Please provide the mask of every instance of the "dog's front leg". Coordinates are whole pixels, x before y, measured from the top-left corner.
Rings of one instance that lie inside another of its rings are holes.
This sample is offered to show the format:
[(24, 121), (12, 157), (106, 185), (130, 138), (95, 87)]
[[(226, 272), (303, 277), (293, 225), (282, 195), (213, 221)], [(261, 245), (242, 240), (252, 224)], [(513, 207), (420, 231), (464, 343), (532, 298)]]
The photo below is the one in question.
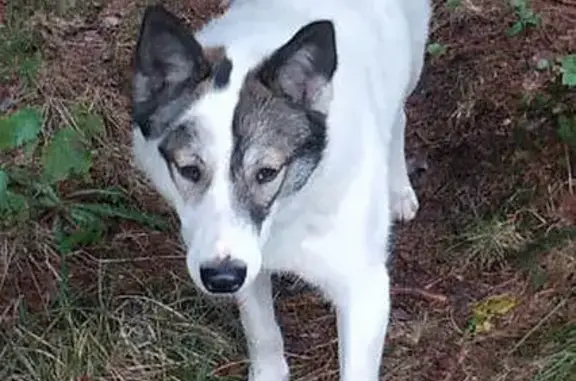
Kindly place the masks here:
[(272, 290), (270, 274), (262, 272), (257, 277), (250, 285), (238, 295), (240, 315), (247, 342), (250, 360), (249, 381), (288, 381), (289, 371), (284, 355), (283, 341), (280, 329), (276, 321), (273, 305)]
[(405, 152), (405, 137), (406, 115), (403, 107), (398, 113), (392, 131), (392, 140), (389, 146), (389, 161), (388, 165), (389, 171), (390, 197), (390, 204), (393, 216), (396, 220), (403, 221), (409, 221), (415, 218), (419, 207), (419, 203), (418, 198), (411, 184), (407, 167)]
[(339, 345), (340, 381), (377, 381), (379, 377), (379, 370), (390, 310), (389, 278), (386, 267), (382, 265), (369, 267), (352, 275), (346, 280), (347, 284), (337, 293), (335, 302), (337, 311)]

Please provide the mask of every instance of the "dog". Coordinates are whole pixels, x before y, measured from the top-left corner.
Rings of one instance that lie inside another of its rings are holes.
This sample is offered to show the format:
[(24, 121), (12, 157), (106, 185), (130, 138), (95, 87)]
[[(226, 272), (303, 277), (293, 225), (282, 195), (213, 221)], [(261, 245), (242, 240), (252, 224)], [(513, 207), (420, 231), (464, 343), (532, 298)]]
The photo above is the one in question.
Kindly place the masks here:
[(404, 149), (405, 101), (415, 88), (421, 74), (429, 32), (430, 0), (233, 0), (226, 12), (193, 34), (177, 17), (158, 4), (145, 9), (135, 49), (132, 96), (133, 153), (136, 166), (177, 212), (181, 226), (181, 236), (187, 250), (186, 266), (196, 286), (208, 295), (233, 296), (238, 306), (250, 357), (249, 381), (276, 381), (289, 379), (282, 335), (275, 318), (271, 288), (271, 273), (293, 273), (315, 286), (335, 305), (339, 343), (340, 381), (377, 381), (390, 312), (389, 237), (393, 223), (414, 219), (420, 204), (408, 176)]

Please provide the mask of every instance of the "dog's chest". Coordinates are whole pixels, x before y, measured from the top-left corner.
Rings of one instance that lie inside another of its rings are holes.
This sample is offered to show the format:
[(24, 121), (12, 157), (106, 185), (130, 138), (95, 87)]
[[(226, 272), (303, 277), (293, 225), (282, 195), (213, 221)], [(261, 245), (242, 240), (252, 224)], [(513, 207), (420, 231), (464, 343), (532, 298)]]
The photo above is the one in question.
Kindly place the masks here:
[(263, 247), (262, 255), (263, 267), (267, 270), (273, 272), (286, 272), (293, 273), (315, 283), (320, 282), (318, 271), (326, 266), (327, 262), (333, 261), (335, 257), (341, 257), (335, 254), (341, 249), (344, 243), (338, 231), (338, 227), (331, 218), (331, 214), (320, 213), (316, 210), (292, 216), (286, 215), (284, 219), (276, 220), (271, 228), (269, 237)]

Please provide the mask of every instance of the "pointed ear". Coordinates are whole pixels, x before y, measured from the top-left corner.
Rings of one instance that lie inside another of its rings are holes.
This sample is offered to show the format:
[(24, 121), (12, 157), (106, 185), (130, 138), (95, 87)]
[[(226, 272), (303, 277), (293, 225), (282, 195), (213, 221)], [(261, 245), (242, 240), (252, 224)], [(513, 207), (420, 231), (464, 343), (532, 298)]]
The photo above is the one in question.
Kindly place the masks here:
[(210, 66), (204, 56), (203, 49), (185, 25), (174, 15), (159, 5), (146, 7), (141, 25), (135, 53), (135, 70), (133, 80), (133, 111), (135, 118), (146, 119), (161, 105), (171, 101), (181, 93), (183, 89), (193, 87), (210, 74)]
[(293, 101), (308, 107), (315, 108), (315, 103), (322, 98), (323, 93), (327, 90), (337, 66), (337, 56), (334, 25), (330, 20), (319, 20), (304, 26), (286, 43), (274, 52), (262, 65), (258, 72), (258, 76), (262, 83), (278, 95), (287, 97)]

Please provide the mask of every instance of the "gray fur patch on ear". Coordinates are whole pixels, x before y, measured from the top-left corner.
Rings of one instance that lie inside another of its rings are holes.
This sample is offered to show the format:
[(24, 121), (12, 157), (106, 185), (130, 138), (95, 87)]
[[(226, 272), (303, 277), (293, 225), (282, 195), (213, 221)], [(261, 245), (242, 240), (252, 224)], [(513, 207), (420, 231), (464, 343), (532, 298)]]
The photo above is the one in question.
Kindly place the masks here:
[(287, 42), (268, 57), (256, 71), (256, 77), (277, 96), (285, 97), (298, 104), (310, 109), (325, 113), (328, 109), (328, 105), (332, 95), (330, 84), (337, 67), (337, 57), (334, 24), (327, 20), (319, 20), (304, 26)]
[(326, 113), (328, 104), (331, 99), (332, 91), (329, 80), (323, 75), (315, 73), (312, 64), (312, 51), (315, 47), (308, 47), (300, 50), (281, 67), (278, 72), (278, 85), (293, 101), (304, 100), (309, 107), (318, 111)]

